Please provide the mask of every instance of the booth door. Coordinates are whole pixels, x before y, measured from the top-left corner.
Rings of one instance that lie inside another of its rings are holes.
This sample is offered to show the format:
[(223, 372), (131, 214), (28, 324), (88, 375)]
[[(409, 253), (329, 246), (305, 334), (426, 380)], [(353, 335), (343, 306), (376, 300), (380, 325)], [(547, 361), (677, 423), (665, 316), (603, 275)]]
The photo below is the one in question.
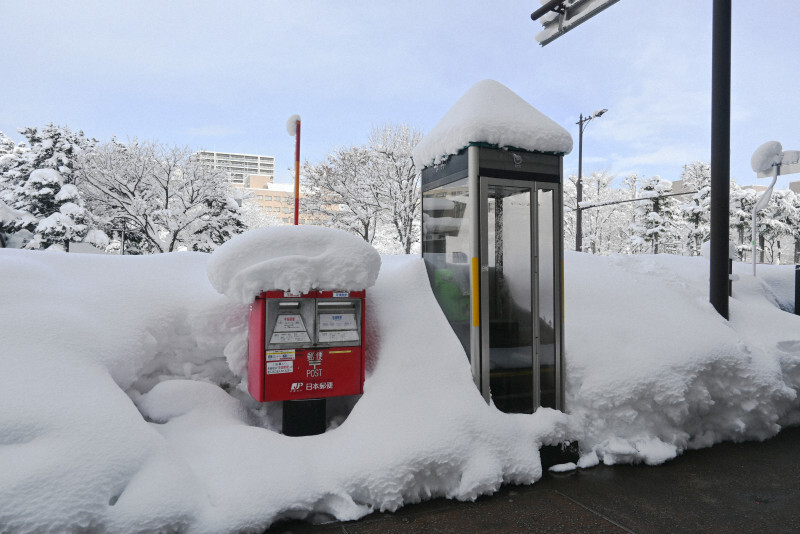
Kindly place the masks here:
[(481, 178), (481, 388), (485, 395), (489, 393), (498, 410), (513, 413), (531, 413), (539, 406), (556, 407), (556, 349), (555, 302), (557, 278), (555, 274), (554, 215), (555, 189), (542, 189), (534, 182), (487, 178)]

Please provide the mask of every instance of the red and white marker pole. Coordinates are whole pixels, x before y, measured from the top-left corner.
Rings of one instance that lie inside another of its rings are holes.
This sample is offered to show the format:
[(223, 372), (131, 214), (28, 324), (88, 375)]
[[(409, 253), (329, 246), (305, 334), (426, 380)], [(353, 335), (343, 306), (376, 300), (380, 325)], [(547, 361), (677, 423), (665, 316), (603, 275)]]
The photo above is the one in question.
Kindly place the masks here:
[(300, 166), (300, 141), (301, 121), (299, 115), (292, 115), (287, 122), (287, 132), (296, 139), (295, 156), (295, 177), (294, 200), (294, 225), (299, 225), (299, 206), (300, 188), (299, 184)]

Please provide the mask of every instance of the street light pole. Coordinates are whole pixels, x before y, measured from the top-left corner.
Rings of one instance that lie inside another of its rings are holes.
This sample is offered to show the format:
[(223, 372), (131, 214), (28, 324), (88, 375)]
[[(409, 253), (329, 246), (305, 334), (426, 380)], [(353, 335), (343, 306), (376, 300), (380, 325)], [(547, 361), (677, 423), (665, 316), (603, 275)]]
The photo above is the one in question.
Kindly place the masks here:
[[(575, 250), (579, 252), (582, 251), (582, 208), (579, 206), (582, 201), (582, 142), (584, 127), (584, 119), (582, 113), (578, 122), (579, 126), (579, 162), (578, 175), (576, 185), (576, 246)], [(586, 119), (587, 121), (591, 119)]]
[(299, 203), (300, 187), (299, 183), (300, 165), (300, 140), (301, 122), (300, 115), (295, 114), (290, 117), (287, 122), (287, 132), (291, 136), (295, 137), (295, 171), (294, 194), (294, 224), (296, 227), (299, 223)]
[(576, 246), (575, 250), (579, 252), (582, 251), (582, 208), (579, 206), (582, 201), (583, 192), (582, 175), (582, 145), (583, 133), (589, 121), (597, 117), (601, 116), (609, 110), (603, 109), (594, 112), (591, 116), (584, 117), (581, 113), (578, 123), (579, 127), (579, 162), (578, 175), (576, 183)]

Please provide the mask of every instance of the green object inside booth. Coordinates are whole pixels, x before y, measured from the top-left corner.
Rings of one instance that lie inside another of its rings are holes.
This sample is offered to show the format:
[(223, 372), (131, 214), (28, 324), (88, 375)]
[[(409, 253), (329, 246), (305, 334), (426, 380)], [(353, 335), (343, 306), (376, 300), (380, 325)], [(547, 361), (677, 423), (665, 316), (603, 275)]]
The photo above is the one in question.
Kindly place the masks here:
[(462, 290), (452, 271), (447, 269), (437, 269), (434, 274), (434, 292), (442, 310), (450, 322), (466, 321), (469, 319), (470, 307), (470, 298), (469, 294), (465, 294)]

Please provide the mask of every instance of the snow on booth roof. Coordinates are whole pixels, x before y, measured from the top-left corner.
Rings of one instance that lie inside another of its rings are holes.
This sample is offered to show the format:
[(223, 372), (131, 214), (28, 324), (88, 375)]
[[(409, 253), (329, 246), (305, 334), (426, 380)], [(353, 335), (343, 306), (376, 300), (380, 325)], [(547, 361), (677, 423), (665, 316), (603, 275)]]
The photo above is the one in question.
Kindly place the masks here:
[(503, 148), (507, 147), (538, 152), (566, 154), (572, 150), (573, 143), (571, 135), (562, 127), (536, 109), (508, 88), (496, 81), (488, 79), (477, 83), (460, 98), (441, 120), (422, 140), (413, 152), (413, 159), (418, 169), (442, 162), (472, 143), (486, 143)]
[(353, 291), (365, 289), (375, 284), (381, 264), (380, 255), (371, 245), (355, 235), (339, 230), (314, 226), (282, 226), (251, 230), (232, 239), (217, 249), (208, 263), (207, 271), (209, 280), (216, 290), (234, 300), (249, 304), (261, 291), (278, 290), (296, 292), (307, 292), (312, 289)]

